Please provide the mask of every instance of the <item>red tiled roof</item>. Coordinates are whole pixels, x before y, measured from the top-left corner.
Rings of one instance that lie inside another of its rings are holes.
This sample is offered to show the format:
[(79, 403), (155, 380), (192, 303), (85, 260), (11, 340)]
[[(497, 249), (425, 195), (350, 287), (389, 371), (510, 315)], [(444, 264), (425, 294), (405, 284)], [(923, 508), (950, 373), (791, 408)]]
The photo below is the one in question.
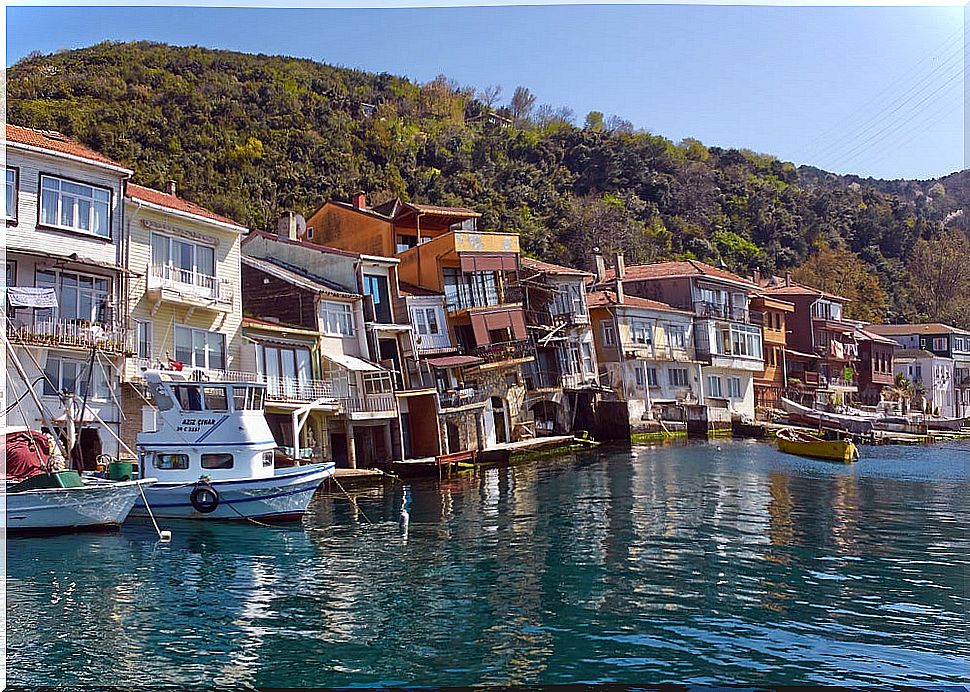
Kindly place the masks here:
[(584, 277), (593, 275), (589, 273), (581, 270), (554, 264), (533, 258), (522, 256), (521, 261), (522, 266), (537, 271), (545, 273), (578, 276)]
[(465, 366), (481, 363), (483, 359), (478, 357), (466, 355), (454, 355), (436, 358), (428, 358), (424, 361), (433, 367), (441, 369), (442, 368)]
[(43, 149), (76, 157), (120, 168), (129, 171), (128, 167), (101, 154), (76, 141), (58, 132), (38, 130), (7, 124), (6, 129), (6, 141)]
[(403, 281), (399, 283), (399, 292), (401, 296), (409, 297), (416, 296), (443, 296), (443, 294), (429, 289), (423, 288)]
[(927, 335), (945, 333), (970, 334), (967, 330), (963, 330), (943, 323), (923, 323), (921, 324), (872, 324), (866, 326), (866, 330), (879, 335), (903, 335), (918, 334)]
[(785, 279), (781, 279), (781, 285), (766, 285), (762, 287), (762, 292), (767, 295), (812, 295), (831, 299), (842, 302), (851, 302), (851, 300), (842, 296), (792, 281), (789, 285), (784, 284)]
[[(696, 276), (706, 276), (745, 284), (753, 288), (758, 287), (749, 280), (723, 269), (694, 260), (673, 261), (642, 265), (632, 265), (626, 267), (624, 281), (629, 281)], [(607, 280), (612, 280), (615, 276), (615, 269), (607, 269)]]
[(238, 223), (187, 200), (156, 190), (135, 184), (129, 183), (127, 187), (127, 192), (129, 197), (173, 210), (191, 214), (222, 223), (229, 224), (244, 229), (246, 228)]
[[(688, 314), (693, 314), (687, 311), (681, 310), (665, 303), (636, 296), (624, 295), (624, 299), (623, 306), (636, 307), (673, 312)], [(609, 289), (598, 289), (590, 292), (587, 297), (587, 303), (589, 308), (618, 305), (616, 291)]]

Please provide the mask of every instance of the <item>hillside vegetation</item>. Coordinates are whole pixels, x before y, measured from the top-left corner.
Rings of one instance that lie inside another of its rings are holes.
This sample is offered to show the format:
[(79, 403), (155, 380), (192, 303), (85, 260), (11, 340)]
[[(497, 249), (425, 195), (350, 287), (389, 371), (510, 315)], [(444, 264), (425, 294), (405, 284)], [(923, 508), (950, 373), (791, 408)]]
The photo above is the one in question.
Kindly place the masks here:
[(157, 187), (174, 178), (182, 195), (254, 227), (268, 228), (284, 208), (308, 214), (329, 197), (344, 199), (360, 188), (376, 203), (395, 194), (412, 201), (473, 207), (483, 213), (482, 228), (520, 232), (524, 251), (551, 261), (589, 268), (593, 247), (624, 250), (630, 263), (688, 256), (725, 265), (738, 272), (792, 272), (854, 299), (849, 313), (864, 319), (939, 319), (970, 325), (968, 220), (964, 211), (970, 192), (967, 171), (932, 181), (875, 181), (831, 174), (749, 151), (708, 147), (693, 138), (676, 143), (600, 113), (589, 113), (580, 124), (568, 109), (539, 105), (524, 86), (504, 95), (497, 88), (467, 89), (441, 77), (428, 84), (290, 58), (144, 43), (105, 43), (83, 49), (28, 57), (8, 70), (8, 118), (11, 123), (63, 132), (133, 167), (136, 182)]

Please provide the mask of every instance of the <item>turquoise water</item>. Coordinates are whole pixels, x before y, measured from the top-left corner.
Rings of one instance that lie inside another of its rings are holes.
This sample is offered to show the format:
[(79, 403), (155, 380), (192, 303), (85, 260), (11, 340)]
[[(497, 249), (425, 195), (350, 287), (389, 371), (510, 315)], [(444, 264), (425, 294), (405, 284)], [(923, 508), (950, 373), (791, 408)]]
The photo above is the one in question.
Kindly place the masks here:
[(344, 497), (317, 496), (303, 530), (274, 530), (244, 525), (168, 522), (174, 541), (159, 546), (148, 523), (126, 524), (120, 533), (7, 541), (7, 678), (13, 685), (151, 685), (328, 686), (606, 683), (960, 684), (969, 678), (968, 569), (970, 558), (970, 445), (864, 448), (860, 464), (844, 466), (783, 455), (764, 443), (723, 441), (602, 451), (530, 463), (443, 482), (417, 482), (357, 494), (358, 511)]

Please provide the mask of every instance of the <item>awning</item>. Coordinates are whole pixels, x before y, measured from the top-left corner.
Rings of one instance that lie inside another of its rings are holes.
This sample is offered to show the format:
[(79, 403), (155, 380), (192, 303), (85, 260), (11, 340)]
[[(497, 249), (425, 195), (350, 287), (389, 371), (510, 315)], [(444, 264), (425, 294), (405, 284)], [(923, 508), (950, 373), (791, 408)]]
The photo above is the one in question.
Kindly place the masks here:
[(784, 353), (799, 357), (813, 359), (820, 359), (821, 357), (815, 354), (810, 354), (797, 351), (792, 349), (786, 348)]
[(474, 365), (481, 363), (483, 359), (478, 357), (466, 355), (456, 355), (444, 357), (425, 359), (425, 362), (436, 368), (441, 369)]
[(459, 253), (460, 263), (460, 267), (463, 272), (488, 271), (517, 271), (517, 257), (515, 253), (475, 253)]
[(324, 358), (337, 365), (347, 370), (364, 372), (369, 371), (381, 371), (380, 367), (367, 361), (345, 354), (338, 354), (320, 353)]

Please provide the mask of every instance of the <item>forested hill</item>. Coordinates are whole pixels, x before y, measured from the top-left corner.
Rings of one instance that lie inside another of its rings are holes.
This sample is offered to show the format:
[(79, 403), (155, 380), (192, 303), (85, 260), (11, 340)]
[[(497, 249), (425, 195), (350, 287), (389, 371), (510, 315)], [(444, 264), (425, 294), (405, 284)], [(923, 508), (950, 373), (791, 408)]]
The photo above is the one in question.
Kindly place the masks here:
[(748, 151), (707, 147), (694, 139), (676, 143), (597, 112), (578, 117), (566, 108), (540, 105), (523, 86), (504, 94), (493, 88), (464, 88), (443, 77), (426, 84), (296, 59), (146, 43), (106, 43), (79, 50), (31, 56), (7, 70), (8, 122), (63, 132), (135, 168), (135, 182), (157, 187), (174, 178), (184, 196), (254, 227), (272, 227), (279, 212), (290, 207), (307, 215), (329, 197), (344, 199), (360, 188), (376, 203), (396, 194), (413, 201), (473, 207), (482, 212), (484, 228), (519, 231), (525, 251), (552, 261), (589, 268), (592, 247), (625, 249), (630, 263), (689, 256), (722, 263), (739, 272), (795, 270), (796, 275), (853, 298), (853, 314), (872, 319), (933, 318), (970, 324), (966, 206), (970, 197), (970, 181), (965, 171), (937, 181), (876, 181), (833, 175)]

